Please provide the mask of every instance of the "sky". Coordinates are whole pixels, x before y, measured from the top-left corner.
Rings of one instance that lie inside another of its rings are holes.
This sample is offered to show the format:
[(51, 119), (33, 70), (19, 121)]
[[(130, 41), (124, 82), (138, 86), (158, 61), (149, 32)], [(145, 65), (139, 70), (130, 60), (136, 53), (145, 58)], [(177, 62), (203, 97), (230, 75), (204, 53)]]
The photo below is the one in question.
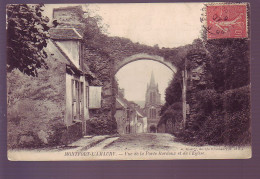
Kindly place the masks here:
[(161, 63), (149, 60), (141, 60), (130, 63), (123, 67), (117, 72), (116, 77), (118, 81), (120, 88), (124, 88), (125, 90), (125, 98), (131, 101), (144, 101), (145, 99), (145, 94), (147, 86), (147, 82), (149, 84), (152, 71), (153, 71), (155, 79), (155, 82), (158, 83), (159, 92), (161, 93), (161, 100), (164, 101), (165, 92), (165, 88), (167, 88), (169, 82), (173, 77), (174, 73), (167, 67)]
[[(92, 16), (97, 15), (102, 16), (102, 23), (108, 25), (107, 32), (109, 36), (115, 36), (128, 38), (134, 42), (152, 46), (157, 45), (160, 47), (168, 47), (170, 48), (177, 47), (192, 43), (194, 39), (199, 38), (201, 29), (200, 16), (201, 18), (203, 3), (140, 3), (136, 4), (114, 3), (108, 4), (87, 4)], [(125, 98), (132, 101), (139, 100), (144, 100), (147, 82), (149, 82), (152, 70), (154, 73), (155, 79), (159, 86), (159, 90), (162, 96), (162, 101), (164, 98), (165, 90), (173, 76), (173, 72), (167, 67), (161, 63), (149, 60), (140, 60), (128, 64), (120, 69), (116, 75), (120, 87), (125, 89)], [(47, 4), (44, 13), (51, 18), (53, 8), (72, 6), (77, 4), (57, 4), (53, 5)]]
[[(109, 4), (88, 4), (88, 8), (92, 13), (92, 15), (98, 14), (103, 18), (102, 22), (110, 27), (108, 27), (107, 31), (110, 36), (116, 36), (128, 38), (135, 42), (153, 46), (157, 44), (161, 47), (176, 47), (192, 43), (192, 41), (200, 36), (201, 23), (200, 22), (202, 3), (128, 3), (111, 3)], [(71, 6), (79, 4), (45, 4), (45, 14), (51, 17), (52, 12), (52, 8)]]
[(189, 4), (185, 3), (165, 3), (155, 4), (151, 3), (146, 4), (142, 3), (140, 4), (114, 4), (92, 5), (99, 9), (99, 13), (103, 18), (103, 22), (111, 27), (108, 29), (109, 35), (115, 36), (126, 37), (130, 39), (134, 42), (137, 42), (153, 46), (157, 44), (161, 47), (176, 47), (187, 44), (192, 43), (192, 41), (200, 36), (201, 23), (200, 22), (202, 3), (193, 3)]

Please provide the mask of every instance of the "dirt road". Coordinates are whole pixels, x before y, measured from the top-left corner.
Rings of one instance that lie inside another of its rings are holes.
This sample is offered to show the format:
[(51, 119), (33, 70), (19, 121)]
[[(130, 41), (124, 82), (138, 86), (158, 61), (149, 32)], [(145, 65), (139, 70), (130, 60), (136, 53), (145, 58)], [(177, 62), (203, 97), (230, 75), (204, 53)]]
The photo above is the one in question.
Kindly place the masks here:
[(45, 161), (82, 160), (161, 160), (184, 159), (207, 159), (246, 158), (250, 158), (251, 154), (251, 147), (209, 146), (194, 146), (178, 142), (177, 142), (175, 137), (169, 134), (159, 133), (144, 133), (142, 134), (130, 134), (118, 136), (113, 135), (93, 136), (87, 136), (67, 146), (63, 146), (52, 148), (48, 148), (28, 150), (23, 149), (21, 150), (8, 150), (8, 156), (9, 160), (18, 161)]

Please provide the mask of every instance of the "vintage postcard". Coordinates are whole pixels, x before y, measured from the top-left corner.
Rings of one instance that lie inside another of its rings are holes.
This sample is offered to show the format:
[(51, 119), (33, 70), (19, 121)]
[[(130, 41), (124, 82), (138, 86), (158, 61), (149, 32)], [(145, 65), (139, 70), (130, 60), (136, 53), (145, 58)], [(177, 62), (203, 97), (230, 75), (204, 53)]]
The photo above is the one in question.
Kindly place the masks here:
[(10, 161), (69, 161), (110, 160), (164, 160), (187, 159), (251, 159), (251, 109), (250, 95), (251, 91), (250, 72), (250, 3), (244, 3), (122, 3), (104, 4), (10, 4), (6, 6), (7, 56), (7, 156)]

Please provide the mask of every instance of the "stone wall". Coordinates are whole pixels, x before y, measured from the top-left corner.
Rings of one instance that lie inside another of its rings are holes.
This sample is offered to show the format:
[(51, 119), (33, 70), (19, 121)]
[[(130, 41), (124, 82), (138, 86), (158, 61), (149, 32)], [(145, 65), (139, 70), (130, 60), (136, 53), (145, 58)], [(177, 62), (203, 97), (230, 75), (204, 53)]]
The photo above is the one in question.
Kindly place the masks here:
[(82, 136), (82, 123), (80, 122), (76, 122), (78, 123), (75, 123), (69, 126), (66, 132), (66, 136), (67, 135), (65, 139), (66, 139), (66, 144), (72, 143), (72, 142), (77, 140), (81, 138)]

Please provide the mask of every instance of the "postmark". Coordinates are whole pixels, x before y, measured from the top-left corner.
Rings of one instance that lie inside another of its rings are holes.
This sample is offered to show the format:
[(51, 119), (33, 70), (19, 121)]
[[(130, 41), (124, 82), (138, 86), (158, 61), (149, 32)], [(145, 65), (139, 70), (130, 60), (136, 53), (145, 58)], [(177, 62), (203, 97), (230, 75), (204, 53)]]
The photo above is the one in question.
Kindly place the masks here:
[(245, 4), (222, 4), (218, 5), (207, 5), (206, 7), (207, 29), (207, 38), (210, 39), (231, 38), (246, 38), (248, 37), (247, 26), (247, 5)]

